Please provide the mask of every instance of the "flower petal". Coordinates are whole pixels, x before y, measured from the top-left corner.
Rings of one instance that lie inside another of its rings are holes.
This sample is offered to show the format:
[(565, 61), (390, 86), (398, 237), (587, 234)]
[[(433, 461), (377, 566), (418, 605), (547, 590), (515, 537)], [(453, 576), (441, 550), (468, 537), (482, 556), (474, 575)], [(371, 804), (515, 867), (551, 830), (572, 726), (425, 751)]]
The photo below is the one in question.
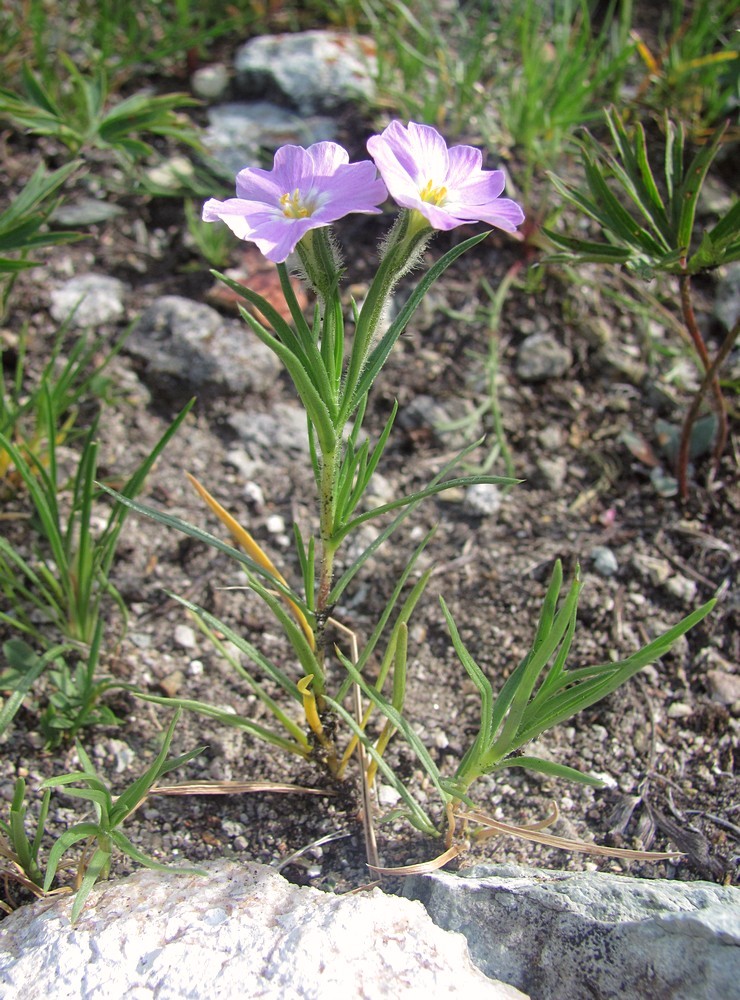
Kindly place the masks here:
[(439, 133), (432, 127), (411, 122), (405, 128), (400, 122), (392, 122), (381, 134), (368, 139), (367, 147), (392, 197), (402, 207), (419, 211), (433, 228), (447, 230), (467, 222), (480, 221), (514, 232), (524, 219), (523, 211), (512, 200), (499, 198), (505, 186), (505, 177), (502, 171), (487, 171), (482, 169), (482, 153), (472, 146), (459, 145), (448, 148)]
[(380, 212), (378, 205), (387, 199), (387, 190), (383, 181), (378, 177), (375, 165), (370, 160), (341, 166), (331, 178), (317, 177), (313, 188), (318, 193), (319, 206), (313, 216), (317, 221), (332, 222), (350, 213), (374, 214)]
[(273, 172), (259, 168), (245, 168), (236, 175), (236, 195), (241, 199), (277, 204), (279, 198), (287, 189), (276, 181)]
[(247, 221), (243, 207), (244, 203), (239, 199), (230, 199), (223, 202), (213, 199), (205, 203), (201, 219), (206, 222), (223, 221), (239, 239), (248, 239), (251, 228)]
[(449, 151), (443, 138), (436, 129), (430, 126), (410, 122), (408, 127), (409, 135), (409, 144), (416, 157), (417, 167), (417, 176), (425, 183), (430, 177), (441, 182), (445, 179), (449, 170)]
[(306, 152), (312, 163), (315, 177), (329, 177), (344, 165), (349, 165), (349, 155), (345, 149), (336, 143), (327, 141), (322, 141), (307, 147)]
[(525, 218), (524, 212), (518, 204), (510, 199), (500, 198), (485, 206), (460, 207), (455, 212), (461, 223), (480, 221), (512, 233), (517, 231), (517, 227), (523, 223)]
[(239, 238), (253, 241), (270, 260), (282, 263), (309, 229), (325, 226), (350, 213), (375, 213), (380, 211), (378, 207), (387, 197), (387, 190), (373, 163), (368, 160), (350, 164), (347, 150), (332, 142), (320, 142), (307, 147), (286, 145), (276, 151), (272, 169), (244, 168), (236, 177), (237, 198), (221, 202), (211, 198), (203, 207), (203, 221), (224, 221)]
[(267, 221), (263, 224), (258, 226), (251, 232), (249, 239), (256, 244), (266, 258), (276, 263), (283, 263), (293, 251), (301, 238), (311, 229), (316, 227), (310, 218), (298, 219), (279, 218)]

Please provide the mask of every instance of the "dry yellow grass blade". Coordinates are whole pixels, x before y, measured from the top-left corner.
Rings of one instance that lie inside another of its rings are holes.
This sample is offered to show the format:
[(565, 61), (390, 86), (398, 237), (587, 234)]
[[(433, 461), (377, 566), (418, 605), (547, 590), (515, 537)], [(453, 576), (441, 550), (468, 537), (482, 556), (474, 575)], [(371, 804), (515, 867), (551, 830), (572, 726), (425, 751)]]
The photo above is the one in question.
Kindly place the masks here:
[[(249, 556), (279, 582), (285, 586), (290, 586), (280, 572), (261, 547), (253, 538), (206, 489), (191, 473), (186, 473), (187, 478), (200, 496), (211, 510), (227, 528), (236, 544), (240, 546)], [(315, 640), (313, 631), (301, 609), (292, 601), (288, 597), (283, 597), (304, 632), (312, 649), (315, 649)]]
[(651, 852), (605, 847), (540, 832), (543, 825), (548, 825), (553, 821), (549, 818), (543, 823), (526, 826), (502, 823), (478, 811), (470, 811), (457, 814), (457, 819), (482, 825), (485, 829), (476, 833), (473, 839), (478, 842), (497, 835), (506, 835), (513, 836), (561, 849), (599, 856), (651, 861), (668, 859), (682, 856), (681, 852)]
[(176, 796), (199, 795), (228, 795), (258, 792), (299, 793), (314, 795), (335, 795), (334, 791), (330, 789), (322, 789), (268, 781), (194, 781), (165, 786), (155, 786), (151, 788), (149, 794), (154, 794)]
[(371, 865), (367, 866), (379, 874), (394, 875), (408, 875), (425, 874), (442, 868), (447, 863), (466, 851), (469, 845), (465, 843), (450, 847), (438, 857), (427, 862), (392, 868), (388, 868)]

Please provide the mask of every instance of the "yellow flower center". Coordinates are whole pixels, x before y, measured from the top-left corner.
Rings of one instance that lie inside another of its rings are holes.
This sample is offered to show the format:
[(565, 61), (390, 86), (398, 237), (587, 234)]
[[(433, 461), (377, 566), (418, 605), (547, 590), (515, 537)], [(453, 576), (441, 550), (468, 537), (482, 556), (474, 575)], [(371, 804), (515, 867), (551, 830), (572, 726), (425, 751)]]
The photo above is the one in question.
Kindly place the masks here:
[(279, 202), (282, 208), (284, 216), (288, 218), (306, 218), (312, 215), (316, 205), (310, 200), (304, 201), (298, 188), (291, 193), (287, 192), (280, 197)]
[(423, 201), (437, 205), (441, 205), (445, 201), (447, 194), (447, 188), (444, 186), (434, 187), (434, 182), (431, 178), (420, 192), (420, 196)]

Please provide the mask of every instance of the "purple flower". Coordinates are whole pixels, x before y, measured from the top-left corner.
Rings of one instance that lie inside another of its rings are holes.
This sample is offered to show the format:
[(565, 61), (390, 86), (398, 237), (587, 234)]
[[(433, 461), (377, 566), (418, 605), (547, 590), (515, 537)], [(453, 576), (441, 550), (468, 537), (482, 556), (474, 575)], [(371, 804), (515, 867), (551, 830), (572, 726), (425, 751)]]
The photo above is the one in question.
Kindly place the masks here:
[(225, 201), (210, 200), (204, 205), (202, 219), (207, 222), (223, 220), (238, 238), (254, 242), (266, 257), (276, 263), (284, 262), (308, 230), (326, 226), (351, 213), (376, 213), (381, 210), (377, 206), (387, 198), (387, 191), (372, 162), (368, 160), (350, 164), (347, 151), (333, 142), (320, 142), (305, 148), (287, 144), (276, 151), (272, 170), (245, 167), (236, 177), (236, 197)]
[(524, 220), (524, 212), (514, 201), (499, 197), (505, 186), (504, 172), (482, 170), (482, 154), (478, 149), (465, 145), (448, 147), (441, 135), (432, 127), (410, 122), (407, 128), (395, 120), (381, 134), (369, 138), (367, 147), (392, 197), (400, 206), (420, 212), (435, 230), (449, 230), (468, 222), (480, 221), (512, 233)]

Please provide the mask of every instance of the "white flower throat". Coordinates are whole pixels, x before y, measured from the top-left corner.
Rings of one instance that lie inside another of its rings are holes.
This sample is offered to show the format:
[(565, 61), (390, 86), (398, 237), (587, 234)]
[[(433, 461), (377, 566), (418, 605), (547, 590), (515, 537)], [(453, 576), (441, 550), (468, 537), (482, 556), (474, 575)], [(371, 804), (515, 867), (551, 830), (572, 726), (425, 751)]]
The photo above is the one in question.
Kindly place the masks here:
[(298, 187), (292, 193), (287, 192), (279, 198), (279, 202), (285, 217), (298, 219), (305, 218), (312, 216), (317, 206), (317, 199), (311, 197), (311, 193), (305, 196), (303, 196)]

